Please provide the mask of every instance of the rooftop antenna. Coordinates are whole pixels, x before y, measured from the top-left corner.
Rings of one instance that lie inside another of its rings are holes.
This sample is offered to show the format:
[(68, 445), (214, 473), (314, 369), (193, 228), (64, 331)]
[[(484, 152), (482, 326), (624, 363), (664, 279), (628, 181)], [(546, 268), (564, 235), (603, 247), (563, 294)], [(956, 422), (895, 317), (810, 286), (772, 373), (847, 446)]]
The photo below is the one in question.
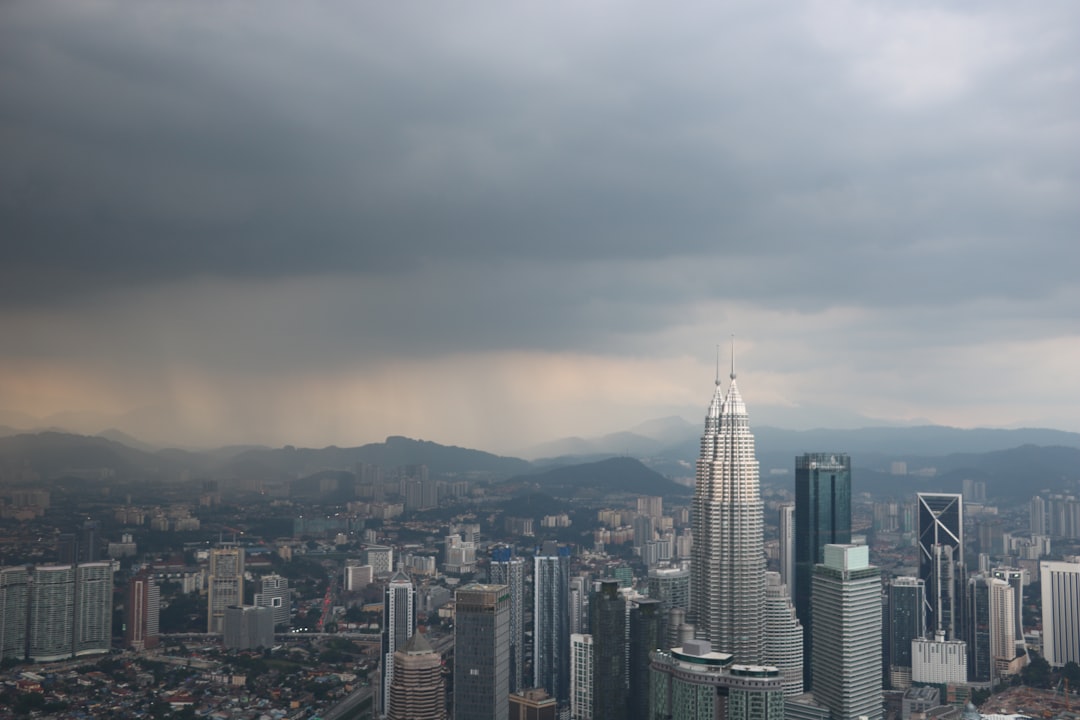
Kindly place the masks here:
[(734, 333), (731, 336), (731, 367), (730, 378), (735, 381), (736, 375), (734, 369)]
[(715, 383), (718, 387), (721, 383), (720, 374), (719, 375), (720, 361), (720, 356), (721, 348), (720, 344), (716, 344), (716, 364)]

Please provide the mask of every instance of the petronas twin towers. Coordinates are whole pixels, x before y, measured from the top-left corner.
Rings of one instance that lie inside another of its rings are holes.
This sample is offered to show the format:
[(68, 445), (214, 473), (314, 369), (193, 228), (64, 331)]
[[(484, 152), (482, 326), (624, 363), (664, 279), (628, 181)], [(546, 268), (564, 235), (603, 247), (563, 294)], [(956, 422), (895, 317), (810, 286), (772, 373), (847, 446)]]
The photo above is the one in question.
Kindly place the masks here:
[(706, 417), (696, 475), (696, 486), (692, 506), (693, 528), (692, 565), (692, 610), (699, 635), (709, 640), (715, 650), (734, 654), (735, 662), (742, 664), (763, 664), (765, 645), (765, 560), (763, 544), (763, 507), (759, 485), (759, 468), (747, 412), (732, 371), (726, 397), (719, 379)]

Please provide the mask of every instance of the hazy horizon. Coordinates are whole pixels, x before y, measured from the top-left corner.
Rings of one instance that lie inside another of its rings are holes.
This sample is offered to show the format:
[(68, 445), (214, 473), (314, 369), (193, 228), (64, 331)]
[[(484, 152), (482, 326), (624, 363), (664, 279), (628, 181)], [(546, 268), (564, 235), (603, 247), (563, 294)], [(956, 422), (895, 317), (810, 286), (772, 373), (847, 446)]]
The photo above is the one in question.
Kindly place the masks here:
[(426, 6), (334, 2), (199, 3), (42, 0), (0, 4), (0, 187), (4, 256), (0, 268), (0, 424), (59, 417), (85, 433), (115, 427), (142, 439), (202, 447), (236, 444), (353, 445), (397, 434), (502, 452), (567, 436), (593, 437), (673, 414), (698, 423), (710, 399), (719, 343), (723, 377), (732, 353), (752, 424), (798, 429), (866, 424), (937, 424), (956, 427), (1045, 427), (1080, 432), (1080, 282), (1080, 73), (1080, 7), (1074, 3), (744, 2), (663, 7), (647, 3), (512, 5), (480, 2)]

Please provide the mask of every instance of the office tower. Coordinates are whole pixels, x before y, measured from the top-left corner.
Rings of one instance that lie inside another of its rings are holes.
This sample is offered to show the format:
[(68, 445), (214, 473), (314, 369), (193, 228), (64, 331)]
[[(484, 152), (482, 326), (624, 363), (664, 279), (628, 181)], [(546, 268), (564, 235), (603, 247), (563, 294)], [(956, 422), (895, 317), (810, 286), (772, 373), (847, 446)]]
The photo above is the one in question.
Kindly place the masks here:
[[(797, 614), (804, 629), (803, 652), (805, 660), (812, 657), (813, 629), (812, 579), (815, 565), (824, 562), (824, 547), (828, 544), (847, 544), (851, 542), (851, 469), (850, 458), (847, 454), (809, 453), (796, 457), (795, 476), (795, 584), (793, 595)], [(812, 685), (812, 667), (808, 662), (804, 667), (804, 685)]]
[(510, 615), (510, 593), (507, 585), (471, 584), (456, 590), (455, 654), (454, 669), (454, 720), (508, 720)]
[(21, 660), (26, 656), (27, 626), (30, 596), (30, 574), (27, 566), (13, 566), (0, 569), (0, 659), (8, 659)]
[(594, 696), (593, 691), (593, 669), (594, 651), (593, 636), (589, 634), (573, 633), (571, 637), (571, 677), (570, 720), (592, 720)]
[(815, 566), (811, 593), (815, 623), (812, 631), (815, 636), (812, 658), (815, 699), (830, 709), (832, 720), (856, 720), (861, 716), (876, 720), (882, 718), (881, 637), (881, 582), (879, 569), (869, 564), (869, 552), (866, 546), (830, 544), (825, 547), (824, 562)]
[(406, 642), (414, 634), (416, 626), (416, 593), (410, 578), (399, 569), (390, 579), (385, 590), (384, 599), (384, 616), (382, 640), (383, 664), (383, 690), (381, 698), (383, 705), (381, 712), (387, 715), (390, 698), (390, 689), (393, 678), (393, 656), (397, 649), (405, 647)]
[(783, 689), (785, 697), (792, 697), (803, 693), (803, 636), (804, 630), (799, 621), (786, 586), (782, 583), (780, 574), (775, 572), (767, 572), (765, 576), (766, 584), (765, 617), (765, 645), (764, 664), (778, 668), (783, 678)]
[(254, 599), (255, 606), (271, 608), (274, 627), (290, 625), (291, 595), (287, 578), (274, 574), (261, 577), (261, 592), (255, 594)]
[(510, 614), (510, 688), (512, 693), (524, 688), (524, 670), (525, 636), (524, 630), (525, 560), (514, 556), (513, 548), (504, 546), (493, 548), (489, 569), (489, 580), (491, 584), (507, 585), (510, 589), (511, 607)]
[(912, 640), (923, 636), (926, 624), (925, 583), (919, 578), (904, 576), (892, 578), (888, 591), (888, 673), (890, 686), (894, 689), (903, 689), (911, 686), (912, 676)]
[(558, 707), (555, 699), (549, 696), (545, 690), (538, 688), (534, 688), (511, 694), (509, 700), (509, 710), (510, 720), (557, 720), (558, 714)]
[(71, 565), (34, 566), (30, 594), (30, 618), (28, 659), (37, 662), (51, 662), (71, 657), (74, 630), (75, 586), (75, 567)]
[(534, 603), (533, 616), (534, 622), (533, 685), (547, 690), (561, 704), (569, 701), (569, 579), (570, 549), (547, 540), (538, 549), (534, 561)]
[(403, 647), (396, 650), (393, 659), (393, 681), (390, 687), (389, 713), (386, 720), (413, 720), (417, 718), (429, 718), (433, 720), (446, 720), (445, 683), (442, 676), (442, 659), (439, 653), (435, 652), (422, 633), (416, 631)]
[(1028, 575), (1026, 570), (1018, 568), (1004, 567), (992, 569), (991, 574), (994, 578), (1008, 582), (1013, 589), (1014, 605), (1015, 613), (1013, 623), (1015, 649), (1016, 647), (1015, 657), (1026, 656), (1026, 644), (1023, 631), (1023, 588), (1026, 583)]
[(967, 614), (968, 626), (966, 635), (968, 680), (974, 682), (994, 682), (1000, 677), (1014, 673), (1013, 664), (1017, 651), (1015, 625), (1017, 603), (1013, 587), (1005, 580), (988, 575), (978, 575), (969, 579), (967, 597), (970, 607)]
[(675, 567), (653, 567), (648, 570), (647, 586), (648, 596), (661, 602), (665, 615), (673, 608), (679, 608), (689, 612), (690, 590), (690, 569)]
[(588, 602), (591, 587), (588, 576), (575, 576), (570, 579), (569, 602), (570, 633), (587, 634), (589, 629)]
[(113, 595), (113, 568), (110, 562), (90, 562), (78, 564), (75, 569), (75, 605), (73, 654), (77, 656), (108, 652), (111, 648)]
[(223, 644), (226, 649), (235, 649), (246, 650), (258, 648), (271, 648), (274, 643), (274, 634), (273, 611), (271, 607), (234, 605), (226, 608), (223, 626)]
[(1060, 561), (1044, 561), (1040, 563), (1041, 594), (1043, 631), (1043, 656), (1052, 667), (1062, 667), (1070, 661), (1080, 663), (1080, 558), (1075, 557)]
[(136, 652), (157, 647), (159, 641), (160, 590), (152, 575), (144, 570), (130, 580), (126, 597), (125, 618), (125, 645)]
[(593, 720), (626, 720), (626, 605), (619, 592), (618, 580), (607, 579), (600, 581), (598, 590), (593, 593), (590, 601), (591, 633), (593, 640)]
[(715, 646), (733, 654), (740, 663), (760, 664), (764, 648), (764, 587), (763, 508), (759, 488), (759, 469), (745, 406), (732, 371), (730, 385), (725, 399), (719, 379), (707, 414), (697, 467), (695, 492), (692, 503), (693, 527), (691, 602), (698, 630)]
[(958, 639), (958, 589), (963, 590), (964, 547), (963, 528), (963, 502), (961, 494), (917, 493), (919, 576), (926, 583), (928, 635), (941, 631), (947, 639)]
[(659, 600), (653, 599), (638, 599), (630, 602), (629, 629), (629, 665), (627, 671), (629, 690), (627, 700), (626, 717), (630, 720), (653, 720), (648, 716), (651, 654), (664, 647), (664, 622), (666, 615)]
[(660, 651), (653, 654), (650, 689), (650, 718), (667, 718), (673, 720), (781, 720), (785, 717), (783, 687), (780, 671), (776, 667), (736, 665), (732, 654), (715, 652), (707, 641), (688, 639), (685, 644), (668, 652)]
[(208, 633), (223, 633), (225, 609), (231, 605), (243, 605), (244, 550), (241, 546), (215, 548), (211, 549), (209, 559), (209, 572), (207, 580), (208, 596)]
[(778, 525), (779, 535), (779, 558), (781, 581), (793, 599), (795, 590), (795, 505), (791, 503), (785, 503), (780, 505), (778, 509), (779, 513)]

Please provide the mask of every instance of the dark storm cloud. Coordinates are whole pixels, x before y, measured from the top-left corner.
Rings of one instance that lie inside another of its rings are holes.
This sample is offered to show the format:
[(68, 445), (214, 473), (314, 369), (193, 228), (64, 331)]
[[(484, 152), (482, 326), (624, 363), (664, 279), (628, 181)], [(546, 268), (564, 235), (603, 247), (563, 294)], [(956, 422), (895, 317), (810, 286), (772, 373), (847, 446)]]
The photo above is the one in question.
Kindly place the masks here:
[[(991, 64), (931, 67), (924, 81), (870, 41), (846, 40), (819, 6), (762, 3), (682, 8), (566, 5), (417, 7), (335, 4), (114, 4), (22, 3), (0, 8), (0, 142), (4, 252), (0, 297), (6, 305), (61, 305), (134, 287), (178, 287), (195, 278), (238, 278), (255, 286), (278, 280), (333, 284), (320, 301), (291, 298), (304, 333), (371, 338), (417, 353), (421, 346), (592, 347), (662, 327), (693, 301), (734, 298), (805, 311), (837, 305), (934, 306), (1004, 297), (1050, 299), (1071, 282), (1077, 256), (1080, 89), (1075, 73), (1078, 13), (1070, 4), (1048, 4), (1034, 20), (1007, 5), (984, 4), (954, 22), (989, 28)], [(915, 15), (934, 6), (896, 4), (880, 11)], [(289, 313), (266, 324), (287, 331)], [(958, 75), (953, 87), (934, 75)], [(354, 277), (350, 294), (336, 283)]]

